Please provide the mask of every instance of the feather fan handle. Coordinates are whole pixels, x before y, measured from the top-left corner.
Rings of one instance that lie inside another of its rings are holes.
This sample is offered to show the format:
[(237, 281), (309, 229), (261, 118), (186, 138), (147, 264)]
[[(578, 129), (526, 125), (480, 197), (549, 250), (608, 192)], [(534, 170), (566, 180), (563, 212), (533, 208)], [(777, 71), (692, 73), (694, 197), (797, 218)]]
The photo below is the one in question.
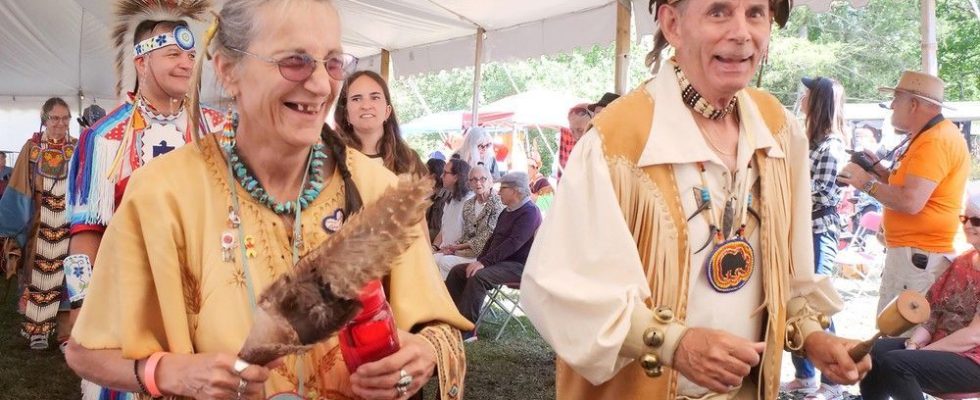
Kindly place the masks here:
[(399, 177), (397, 184), (387, 189), (374, 204), (366, 205), (362, 211), (350, 217), (343, 227), (320, 246), (312, 251), (297, 264), (295, 271), (299, 273), (308, 271), (319, 277), (320, 281), (327, 283), (339, 298), (356, 299), (362, 287), (371, 280), (383, 277), (396, 260), (422, 233), (416, 228), (424, 217), (433, 187), (431, 179), (427, 177), (420, 178), (406, 174)]
[(422, 234), (416, 227), (424, 216), (433, 186), (430, 177), (421, 178), (402, 175), (395, 186), (387, 189), (378, 201), (364, 207), (361, 212), (351, 217), (343, 227), (305, 257), (289, 272), (280, 276), (264, 291), (259, 301), (251, 331), (239, 353), (240, 358), (250, 363), (264, 365), (279, 357), (304, 350), (312, 345), (328, 338), (342, 328), (360, 309), (358, 294), (366, 283), (385, 275), (395, 261)]

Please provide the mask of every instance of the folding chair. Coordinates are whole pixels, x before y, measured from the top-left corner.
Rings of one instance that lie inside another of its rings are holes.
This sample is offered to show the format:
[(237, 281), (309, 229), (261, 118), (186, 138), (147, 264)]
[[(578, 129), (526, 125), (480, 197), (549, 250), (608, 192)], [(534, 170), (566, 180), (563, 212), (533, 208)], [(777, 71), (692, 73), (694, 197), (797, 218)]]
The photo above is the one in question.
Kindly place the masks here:
[(875, 234), (879, 231), (882, 221), (882, 214), (875, 211), (870, 211), (861, 216), (858, 226), (855, 230), (853, 238), (847, 248), (860, 252), (866, 251), (867, 237)]
[[(883, 261), (881, 254), (876, 254), (868, 249), (868, 238), (873, 237), (878, 231), (882, 222), (882, 213), (870, 211), (861, 216), (859, 223), (846, 247), (838, 252), (835, 262), (838, 266), (837, 275), (844, 278), (849, 278), (845, 272), (845, 266), (850, 265), (854, 266), (853, 271), (861, 280), (865, 280), (874, 275), (874, 271), (878, 268)], [(859, 286), (857, 295), (863, 294), (864, 290)], [(862, 265), (870, 267), (865, 270), (860, 269)]]
[[(493, 286), (488, 293), (486, 300), (477, 319), (476, 326), (476, 331), (478, 331), (480, 326), (485, 323), (494, 324), (502, 324), (496, 335), (494, 340), (499, 340), (511, 320), (516, 321), (524, 332), (528, 331), (525, 325), (520, 319), (516, 317), (515, 312), (519, 310), (523, 314), (524, 312), (519, 303), (520, 295), (520, 282), (511, 282)], [(502, 316), (503, 322), (498, 321)]]

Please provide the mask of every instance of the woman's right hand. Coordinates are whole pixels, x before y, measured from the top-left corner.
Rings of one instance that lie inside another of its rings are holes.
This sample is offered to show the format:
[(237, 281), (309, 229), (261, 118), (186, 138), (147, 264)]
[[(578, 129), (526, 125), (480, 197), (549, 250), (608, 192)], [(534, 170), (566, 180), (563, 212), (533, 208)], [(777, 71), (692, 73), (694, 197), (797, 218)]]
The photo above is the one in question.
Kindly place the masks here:
[[(217, 353), (191, 354), (177, 354), (169, 353), (161, 359), (156, 372), (156, 379), (159, 389), (166, 395), (185, 396), (200, 400), (209, 399), (258, 399), (262, 398), (264, 383), (270, 378), (271, 370), (277, 362), (264, 366), (250, 365), (238, 374), (233, 367), (238, 357), (233, 355)], [(245, 390), (240, 392), (242, 381), (245, 385)]]

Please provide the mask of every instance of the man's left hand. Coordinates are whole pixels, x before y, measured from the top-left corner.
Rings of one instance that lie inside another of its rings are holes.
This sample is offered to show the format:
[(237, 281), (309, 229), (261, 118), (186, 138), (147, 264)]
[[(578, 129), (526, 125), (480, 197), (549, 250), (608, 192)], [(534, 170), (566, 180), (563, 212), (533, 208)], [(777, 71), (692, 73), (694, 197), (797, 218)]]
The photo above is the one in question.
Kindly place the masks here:
[(837, 176), (837, 181), (854, 187), (861, 190), (867, 182), (872, 179), (871, 175), (856, 164), (852, 163), (848, 163)]
[(478, 261), (475, 261), (471, 263), (466, 267), (466, 277), (468, 278), (472, 278), (475, 274), (478, 271), (484, 268), (484, 265)]
[(807, 357), (829, 380), (839, 384), (850, 385), (859, 382), (871, 368), (871, 357), (867, 355), (855, 364), (848, 354), (848, 350), (861, 342), (853, 340), (841, 338), (825, 332), (816, 332), (809, 335), (805, 340), (804, 347)]

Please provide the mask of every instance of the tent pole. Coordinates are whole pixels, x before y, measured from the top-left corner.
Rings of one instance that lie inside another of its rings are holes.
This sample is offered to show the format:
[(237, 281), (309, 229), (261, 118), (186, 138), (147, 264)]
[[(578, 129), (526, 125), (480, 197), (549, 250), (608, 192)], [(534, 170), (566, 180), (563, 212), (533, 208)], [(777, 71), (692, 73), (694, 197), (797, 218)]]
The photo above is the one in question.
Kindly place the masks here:
[(629, 59), (631, 40), (630, 36), (631, 30), (631, 2), (625, 0), (617, 1), (617, 20), (615, 48), (615, 92), (619, 94), (623, 94), (628, 90), (629, 82)]
[(386, 82), (390, 82), (390, 72), (391, 56), (390, 52), (386, 49), (382, 49), (380, 57), (380, 75)]
[(920, 0), (921, 14), (921, 34), (922, 70), (927, 73), (938, 76), (937, 46), (936, 29), (936, 0)]
[(484, 44), (485, 29), (481, 27), (477, 29), (476, 38), (475, 54), (474, 69), (473, 94), (471, 116), (471, 126), (477, 126), (479, 115), (478, 117), (479, 107), (479, 100), (481, 96), (482, 68), (482, 64)]
[(78, 115), (82, 115), (84, 97), (82, 87), (83, 86), (82, 79), (82, 46), (84, 38), (85, 9), (82, 7), (81, 19), (79, 27), (79, 43), (77, 55), (78, 65), (77, 77), (78, 89)]

